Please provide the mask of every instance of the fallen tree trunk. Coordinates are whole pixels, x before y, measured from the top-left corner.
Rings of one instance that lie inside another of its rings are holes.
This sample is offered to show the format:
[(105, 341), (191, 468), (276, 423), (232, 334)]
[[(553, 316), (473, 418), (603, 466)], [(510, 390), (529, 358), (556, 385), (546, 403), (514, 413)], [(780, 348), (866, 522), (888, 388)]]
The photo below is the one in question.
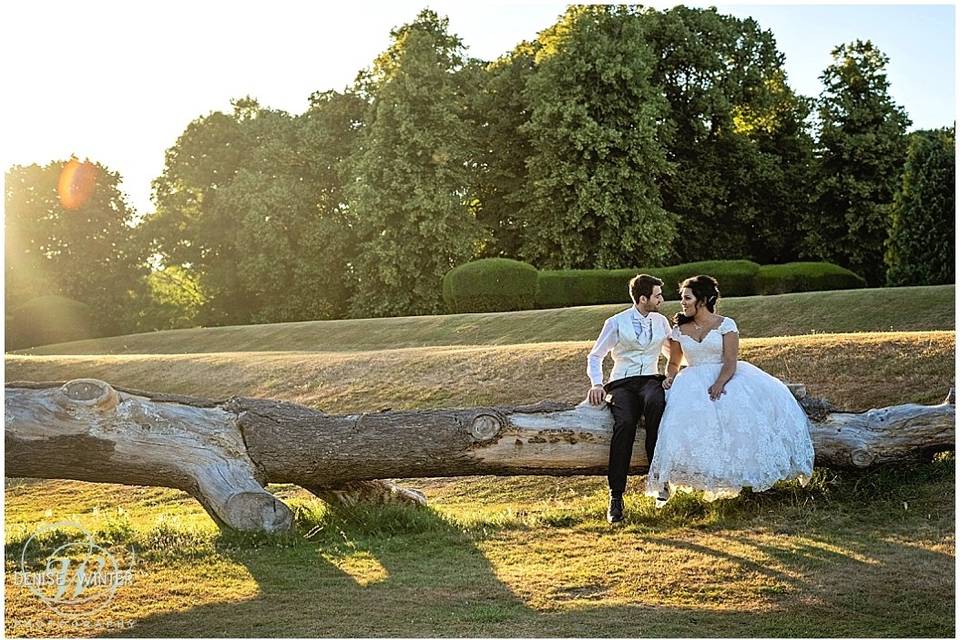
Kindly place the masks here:
[(182, 489), (197, 499), (220, 526), (243, 530), (283, 531), (292, 525), (292, 514), (286, 506), (262, 488), (268, 479), (248, 456), (241, 432), (237, 429), (236, 416), (211, 403), (187, 398), (149, 398), (118, 391), (100, 380), (80, 379), (59, 386), (29, 385), (22, 387), (7, 385), (5, 397), (5, 463), (7, 476), (68, 479), (136, 485), (161, 486)]
[[(114, 388), (99, 380), (84, 379), (61, 383), (11, 382), (6, 387), (6, 475), (174, 487), (194, 495), (221, 526), (239, 529), (277, 531), (292, 526), (290, 510), (262, 488), (268, 482), (299, 484), (325, 499), (349, 503), (365, 497), (422, 501), (422, 497), (384, 483), (368, 482), (386, 478), (479, 475), (577, 475), (605, 473), (613, 417), (603, 406), (544, 404), (532, 406), (383, 412), (353, 415), (331, 415), (287, 402), (239, 397), (221, 401)], [(862, 467), (889, 462), (927, 459), (937, 451), (953, 449), (955, 409), (951, 398), (941, 406), (901, 405), (859, 413), (833, 412), (824, 401), (807, 398), (801, 385), (791, 386), (809, 415), (817, 466)], [(632, 472), (643, 473), (648, 465), (642, 447), (636, 447), (631, 462)]]

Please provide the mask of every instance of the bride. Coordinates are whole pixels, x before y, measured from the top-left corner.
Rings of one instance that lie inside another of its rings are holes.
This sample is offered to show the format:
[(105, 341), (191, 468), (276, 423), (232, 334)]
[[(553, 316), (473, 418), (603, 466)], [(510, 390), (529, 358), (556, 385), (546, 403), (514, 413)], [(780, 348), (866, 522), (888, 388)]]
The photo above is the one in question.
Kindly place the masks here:
[[(780, 480), (799, 479), (805, 486), (812, 474), (814, 455), (805, 413), (786, 386), (780, 381), (747, 362), (737, 361), (739, 338), (736, 322), (715, 313), (719, 292), (716, 279), (701, 274), (680, 284), (682, 312), (676, 314), (670, 341), (671, 356), (663, 386), (667, 391), (666, 408), (661, 421), (658, 439), (647, 477), (646, 494), (657, 497), (656, 503), (659, 508), (677, 491), (703, 490), (706, 501), (737, 496), (744, 486), (756, 491), (766, 490)], [(688, 366), (679, 371), (680, 359), (686, 359)]]

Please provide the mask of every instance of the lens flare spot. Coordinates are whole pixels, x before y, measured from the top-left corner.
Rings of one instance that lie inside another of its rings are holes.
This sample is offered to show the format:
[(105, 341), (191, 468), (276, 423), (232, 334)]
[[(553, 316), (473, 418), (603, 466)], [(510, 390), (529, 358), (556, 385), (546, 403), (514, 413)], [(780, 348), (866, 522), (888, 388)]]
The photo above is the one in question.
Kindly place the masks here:
[(96, 187), (99, 171), (95, 164), (86, 161), (81, 162), (73, 158), (62, 168), (58, 182), (58, 194), (61, 205), (66, 209), (71, 210), (78, 209), (88, 201)]

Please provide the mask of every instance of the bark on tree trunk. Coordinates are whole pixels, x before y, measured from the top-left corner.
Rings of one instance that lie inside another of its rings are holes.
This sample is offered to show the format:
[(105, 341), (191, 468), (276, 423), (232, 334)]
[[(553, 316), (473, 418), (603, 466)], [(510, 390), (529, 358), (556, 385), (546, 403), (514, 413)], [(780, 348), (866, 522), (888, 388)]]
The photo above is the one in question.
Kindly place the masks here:
[[(423, 502), (423, 496), (385, 482), (385, 478), (478, 475), (572, 475), (605, 474), (613, 419), (607, 408), (543, 403), (535, 406), (397, 411), (352, 415), (331, 415), (287, 402), (237, 397), (221, 401), (113, 388), (100, 380), (81, 379), (63, 383), (11, 382), (6, 388), (6, 463), (8, 476), (70, 479), (179, 488), (195, 496), (219, 525), (237, 529), (275, 531), (288, 529), (293, 522), (289, 509), (262, 488), (267, 482), (299, 484), (324, 499), (349, 504), (359, 500)], [(807, 397), (801, 384), (790, 386), (807, 412), (818, 466), (863, 467), (892, 461), (925, 460), (938, 451), (953, 449), (955, 408), (951, 397), (942, 405), (900, 405), (858, 413), (833, 412), (825, 401)], [(643, 474), (647, 466), (643, 447), (636, 447), (630, 469)]]
[(249, 457), (235, 416), (206, 401), (179, 402), (175, 399), (119, 392), (103, 381), (80, 378), (56, 387), (6, 385), (5, 463), (7, 476), (72, 479), (135, 485), (162, 486), (180, 489), (195, 497), (220, 526), (243, 530), (279, 531), (291, 528), (292, 514), (287, 506), (263, 489), (266, 478)]

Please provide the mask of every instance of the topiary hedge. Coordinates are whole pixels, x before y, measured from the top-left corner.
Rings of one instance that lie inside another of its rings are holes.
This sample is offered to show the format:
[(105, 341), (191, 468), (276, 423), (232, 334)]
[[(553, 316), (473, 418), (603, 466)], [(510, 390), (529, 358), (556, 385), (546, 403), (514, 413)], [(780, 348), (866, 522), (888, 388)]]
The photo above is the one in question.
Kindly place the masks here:
[[(834, 264), (822, 262), (804, 262), (763, 266), (747, 260), (705, 261), (662, 267), (604, 270), (546, 270), (538, 272), (530, 265), (509, 259), (487, 259), (465, 264), (448, 273), (443, 280), (443, 296), (451, 312), (503, 311), (535, 308), (551, 308), (607, 304), (630, 303), (628, 281), (638, 273), (647, 273), (664, 280), (663, 293), (666, 300), (679, 300), (678, 285), (686, 278), (702, 274), (717, 278), (722, 297), (859, 288), (866, 286), (865, 280), (853, 272)], [(529, 302), (533, 295), (535, 304)]]
[(864, 278), (849, 270), (834, 264), (825, 262), (797, 262), (778, 265), (763, 265), (757, 275), (757, 293), (768, 295), (794, 292), (835, 290), (861, 288), (867, 286)]
[(718, 280), (721, 297), (747, 296), (754, 295), (756, 291), (755, 277), (760, 268), (759, 264), (746, 260), (715, 260), (689, 263), (668, 267), (663, 267), (652, 269), (648, 272), (664, 281), (663, 290), (664, 298), (668, 300), (679, 300), (679, 284), (687, 278), (703, 274), (712, 276)]
[(526, 310), (534, 308), (537, 294), (538, 272), (535, 267), (519, 261), (501, 258), (491, 258), (474, 261), (457, 267), (447, 273), (442, 280), (442, 288), (443, 298), (449, 311), (453, 313), (465, 313)]
[(548, 308), (591, 305), (630, 301), (627, 284), (631, 278), (641, 272), (633, 269), (603, 270), (545, 270), (540, 272), (536, 304), (536, 308)]
[(727, 261), (704, 261), (664, 267), (606, 270), (549, 270), (541, 271), (536, 303), (538, 308), (549, 308), (600, 304), (631, 303), (627, 285), (631, 278), (639, 273), (647, 273), (664, 280), (663, 293), (666, 300), (679, 300), (678, 284), (686, 278), (702, 274), (708, 274), (718, 278), (722, 296), (746, 296), (755, 294), (755, 277), (760, 268), (758, 264), (745, 260)]

